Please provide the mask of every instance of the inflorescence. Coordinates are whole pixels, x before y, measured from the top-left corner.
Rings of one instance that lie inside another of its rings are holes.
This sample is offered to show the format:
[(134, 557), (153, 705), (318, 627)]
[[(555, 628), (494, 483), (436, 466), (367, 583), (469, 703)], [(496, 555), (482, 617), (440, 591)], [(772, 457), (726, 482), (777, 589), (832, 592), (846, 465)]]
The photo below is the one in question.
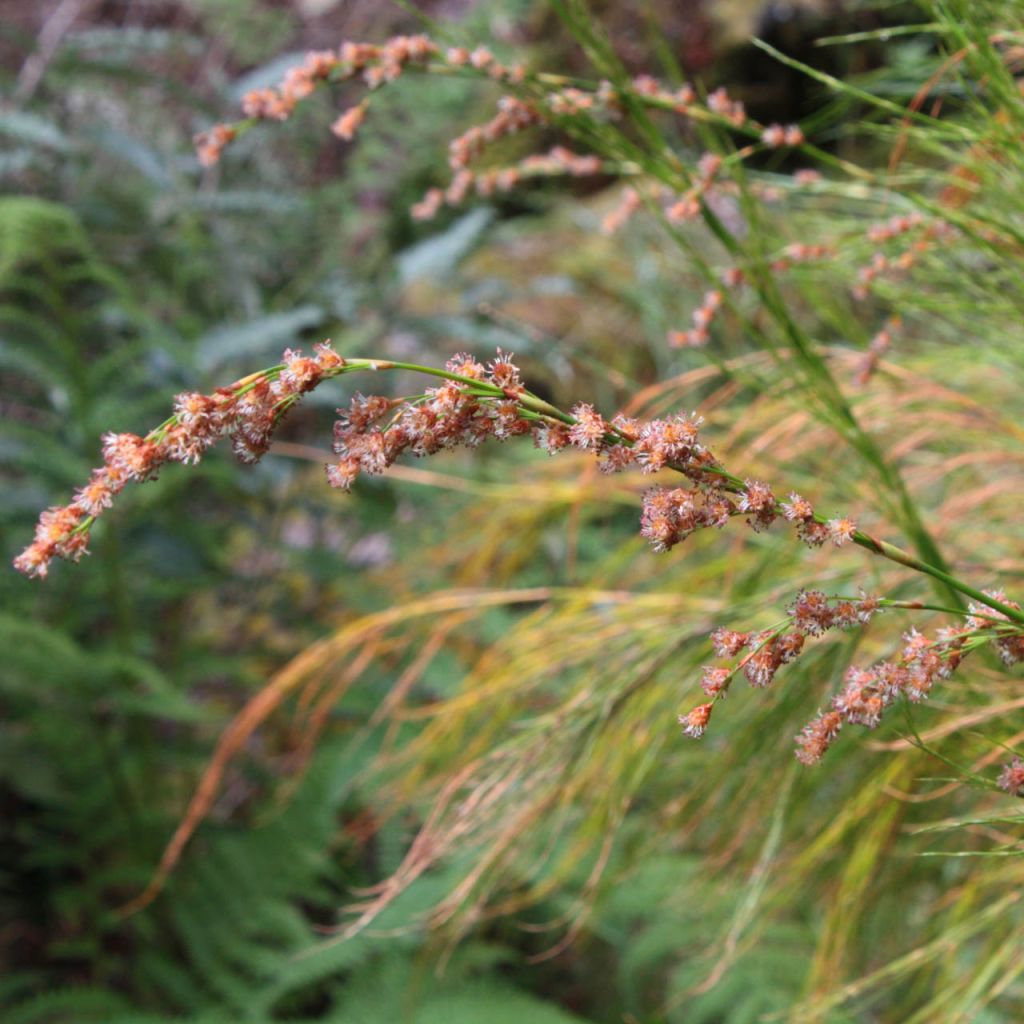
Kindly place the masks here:
[[(512, 190), (527, 181), (553, 176), (626, 178), (634, 180), (602, 222), (607, 234), (617, 231), (646, 204), (672, 226), (697, 219), (717, 203), (739, 194), (739, 185), (726, 173), (760, 151), (809, 147), (800, 125), (760, 124), (722, 87), (705, 96), (687, 82), (673, 88), (647, 74), (626, 81), (586, 83), (556, 75), (531, 72), (522, 63), (503, 64), (488, 48), (443, 47), (425, 35), (395, 36), (381, 45), (346, 40), (336, 50), (312, 51), (275, 86), (255, 89), (241, 97), (243, 120), (215, 125), (195, 138), (200, 162), (208, 167), (218, 163), (226, 147), (259, 122), (288, 120), (298, 106), (321, 87), (358, 82), (371, 94), (338, 115), (330, 127), (334, 136), (351, 142), (368, 114), (373, 91), (411, 72), (478, 76), (502, 86), (494, 116), (452, 138), (447, 149), (451, 178), (445, 187), (431, 187), (410, 211), (414, 219), (426, 220), (472, 196), (487, 197)], [(696, 125), (717, 127), (747, 142), (724, 153), (706, 151), (694, 160), (692, 168), (672, 164), (678, 181), (652, 180), (635, 163), (576, 153), (561, 144), (507, 166), (475, 166), (497, 142), (535, 127), (572, 130), (575, 123), (619, 121), (636, 105), (682, 118)], [(859, 268), (850, 294), (856, 299), (865, 299), (879, 280), (909, 271), (923, 254), (949, 237), (954, 230), (946, 221), (914, 211), (868, 227), (863, 239), (874, 249), (869, 262)], [(715, 288), (692, 314), (692, 328), (669, 330), (666, 340), (671, 347), (702, 347), (711, 340), (711, 324), (723, 308), (723, 291)], [(798, 264), (835, 257), (835, 246), (800, 242), (788, 246), (768, 267), (777, 275)], [(874, 372), (892, 337), (888, 324), (875, 336), (857, 379), (863, 382)], [(822, 178), (819, 171), (805, 167), (790, 175), (792, 188), (815, 188)], [(741, 268), (726, 268), (722, 285), (727, 291), (749, 282)], [(767, 200), (779, 191), (754, 179), (747, 187)], [(823, 154), (811, 147), (807, 150), (820, 158)]]
[(41, 515), (33, 543), (15, 559), (16, 569), (29, 576), (44, 577), (54, 557), (77, 562), (87, 551), (90, 528), (128, 483), (152, 480), (166, 462), (196, 464), (210, 447), (227, 437), (240, 461), (254, 463), (267, 451), (281, 418), (306, 392), (341, 374), (370, 370), (407, 369), (442, 378), (442, 383), (406, 400), (356, 394), (335, 425), (333, 447), (338, 459), (327, 466), (328, 483), (348, 491), (360, 473), (381, 474), (404, 453), (424, 456), (455, 447), (475, 447), (488, 437), (500, 440), (531, 433), (537, 446), (550, 454), (569, 447), (594, 454), (604, 472), (617, 472), (634, 465), (648, 475), (669, 468), (690, 478), (691, 487), (653, 487), (644, 496), (640, 531), (658, 552), (668, 550), (698, 528), (724, 526), (734, 517), (744, 518), (756, 532), (765, 529), (780, 515), (795, 522), (798, 534), (812, 547), (830, 538), (837, 546), (854, 537), (855, 525), (845, 517), (822, 522), (805, 500), (793, 494), (789, 503), (779, 503), (765, 483), (731, 477), (700, 439), (701, 418), (695, 415), (643, 421), (621, 416), (607, 420), (589, 404), (579, 402), (568, 415), (527, 391), (517, 365), (502, 351), (487, 367), (464, 353), (450, 359), (444, 371), (386, 360), (343, 358), (326, 342), (315, 347), (312, 357), (288, 349), (280, 363), (206, 395), (190, 391), (176, 396), (173, 416), (144, 436), (122, 433), (103, 437), (103, 463), (66, 506), (48, 509)]
[[(913, 628), (903, 635), (901, 648), (894, 656), (866, 668), (852, 666), (846, 671), (843, 687), (832, 698), (828, 709), (818, 714), (796, 737), (796, 756), (805, 766), (818, 764), (846, 723), (872, 729), (879, 725), (885, 712), (902, 698), (916, 704), (927, 699), (936, 681), (949, 679), (968, 653), (980, 646), (991, 643), (1007, 666), (1024, 660), (1024, 633), (999, 613), (972, 603), (962, 628), (941, 627), (932, 639)], [(734, 679), (742, 673), (753, 688), (768, 687), (779, 669), (801, 655), (809, 638), (818, 638), (830, 630), (863, 627), (877, 614), (891, 608), (927, 609), (920, 602), (902, 602), (864, 595), (857, 598), (830, 597), (818, 590), (804, 590), (796, 597), (781, 625), (750, 634), (719, 627), (711, 637), (717, 657), (730, 660), (746, 652), (730, 665), (706, 665), (700, 687), (710, 700), (678, 718), (685, 734), (696, 739), (704, 734), (715, 702), (725, 698)], [(1012, 793), (1015, 777), (1009, 767), (1000, 779), (1000, 787)], [(1016, 609), (1017, 605), (1000, 592), (992, 592), (989, 596)]]
[[(33, 542), (15, 559), (15, 568), (29, 577), (44, 577), (54, 557), (77, 562), (87, 551), (90, 528), (128, 483), (152, 480), (167, 462), (197, 464), (208, 449), (226, 437), (242, 462), (255, 463), (267, 451), (281, 418), (302, 396), (328, 379), (352, 372), (404, 369), (442, 378), (439, 384), (407, 399), (356, 393), (334, 426), (334, 461), (325, 466), (329, 484), (348, 491), (360, 474), (381, 474), (406, 452), (420, 457), (457, 447), (475, 447), (488, 438), (499, 440), (530, 434), (538, 447), (550, 453), (569, 448), (594, 454), (605, 473), (635, 467), (648, 475), (670, 469), (688, 478), (688, 487), (653, 487), (644, 494), (640, 531), (656, 551), (667, 551), (699, 529), (724, 526), (737, 517), (759, 533), (781, 517), (809, 547), (855, 541), (876, 550), (848, 517), (823, 518), (797, 493), (780, 502), (765, 482), (731, 476), (700, 438), (701, 417), (680, 415), (647, 421), (621, 416), (607, 420), (589, 404), (579, 403), (567, 414), (529, 392), (513, 359), (500, 351), (487, 366), (464, 353), (451, 358), (443, 370), (392, 361), (342, 357), (325, 341), (309, 356), (288, 349), (279, 364), (206, 394), (190, 392), (176, 396), (173, 415), (147, 435), (109, 434), (103, 438), (103, 463), (67, 505), (42, 512)], [(1024, 638), (1019, 625), (987, 605), (973, 604), (962, 630), (944, 629), (933, 641), (911, 629), (898, 656), (867, 669), (850, 668), (844, 688), (798, 738), (797, 757), (806, 764), (817, 763), (846, 722), (873, 728), (900, 695), (917, 702), (926, 698), (935, 680), (947, 678), (967, 652), (982, 642), (993, 642), (1007, 665), (1024, 660)], [(793, 603), (782, 626), (751, 634), (719, 629), (712, 638), (717, 655), (732, 658), (747, 651), (733, 666), (708, 666), (701, 685), (709, 700), (679, 719), (687, 734), (696, 738), (705, 732), (714, 703), (725, 696), (733, 679), (742, 672), (752, 687), (768, 687), (779, 668), (800, 656), (806, 640), (831, 630), (863, 625), (886, 607), (924, 607), (876, 598), (832, 599), (817, 591), (804, 591)], [(997, 591), (983, 596), (1011, 614), (1020, 607)]]
[[(403, 454), (425, 456), (447, 449), (525, 435), (550, 454), (568, 447), (593, 454), (604, 472), (672, 470), (687, 478), (686, 486), (653, 486), (643, 497), (640, 531), (656, 551), (666, 552), (696, 531), (742, 519), (758, 533), (782, 518), (809, 547), (852, 543), (941, 580), (981, 602), (972, 605), (962, 627), (941, 629), (932, 640), (912, 628), (896, 655), (869, 668), (849, 668), (843, 687), (797, 738), (797, 758), (816, 765), (846, 723), (873, 729), (899, 698), (919, 702), (976, 647), (992, 642), (1007, 665), (1024, 660), (1024, 614), (1001, 593), (978, 591), (861, 531), (848, 516), (825, 518), (795, 492), (780, 501), (766, 483), (731, 475), (700, 440), (701, 417), (680, 415), (645, 422), (619, 415), (608, 420), (585, 402), (564, 413), (527, 390), (511, 357), (500, 352), (487, 367), (466, 355), (454, 356), (443, 370), (384, 360), (343, 358), (326, 341), (309, 356), (286, 350), (281, 363), (208, 394), (186, 393), (176, 397), (173, 416), (147, 435), (109, 434), (103, 438), (103, 463), (67, 505), (42, 512), (33, 542), (15, 560), (16, 569), (30, 577), (44, 577), (54, 557), (77, 562), (87, 551), (90, 528), (128, 483), (152, 480), (166, 462), (194, 464), (218, 441), (227, 437), (242, 462), (256, 462), (268, 449), (276, 426), (302, 395), (334, 376), (358, 371), (404, 369), (442, 378), (440, 383), (409, 399), (356, 394), (334, 424), (334, 461), (325, 468), (329, 484), (348, 491), (360, 474), (381, 474)], [(532, 74), (521, 64), (504, 65), (486, 48), (443, 48), (424, 35), (396, 37), (381, 45), (345, 41), (337, 50), (312, 52), (275, 87), (256, 89), (241, 98), (245, 121), (216, 125), (196, 138), (199, 160), (206, 168), (218, 163), (225, 148), (259, 121), (287, 121), (299, 104), (323, 85), (360, 80), (371, 92), (411, 70), (485, 76), (503, 88), (494, 117), (461, 133), (449, 144), (450, 183), (428, 191), (410, 212), (422, 221), (470, 196), (507, 191), (530, 178), (558, 175), (633, 178), (601, 225), (610, 235), (646, 205), (673, 226), (697, 219), (716, 201), (739, 192), (724, 172), (759, 151), (807, 145), (799, 125), (760, 125), (722, 88), (703, 98), (688, 84), (671, 89), (649, 76), (588, 87), (558, 76)], [(473, 167), (495, 142), (536, 126), (559, 128), (582, 116), (614, 121), (637, 103), (745, 136), (748, 144), (725, 155), (707, 151), (680, 173), (679, 187), (645, 179), (640, 168), (557, 147), (506, 167)], [(708, 700), (679, 718), (687, 736), (703, 736), (714, 708), (740, 673), (757, 689), (770, 685), (778, 669), (799, 657), (807, 641), (831, 630), (863, 626), (883, 609), (926, 606), (871, 597), (835, 598), (810, 589), (797, 596), (781, 625), (749, 634), (719, 628), (712, 637), (716, 654), (734, 663), (706, 668), (701, 686)], [(922, 255), (956, 231), (943, 220), (914, 212), (868, 227), (863, 239), (875, 251), (857, 273), (852, 297), (864, 300), (880, 278), (908, 271)], [(671, 347), (698, 347), (709, 343), (712, 325), (733, 300), (731, 293), (753, 283), (747, 268), (727, 267), (692, 315), (691, 327), (667, 334)], [(834, 245), (791, 243), (765, 264), (773, 274), (836, 256)], [(901, 322), (891, 316), (870, 343), (857, 377), (862, 385), (875, 372)], [(368, 114), (370, 96), (337, 115), (330, 131), (345, 142), (353, 139)], [(1007, 793), (1024, 796), (1024, 762), (1015, 757), (996, 783)], [(816, 189), (822, 175), (808, 168), (791, 176), (794, 187)]]

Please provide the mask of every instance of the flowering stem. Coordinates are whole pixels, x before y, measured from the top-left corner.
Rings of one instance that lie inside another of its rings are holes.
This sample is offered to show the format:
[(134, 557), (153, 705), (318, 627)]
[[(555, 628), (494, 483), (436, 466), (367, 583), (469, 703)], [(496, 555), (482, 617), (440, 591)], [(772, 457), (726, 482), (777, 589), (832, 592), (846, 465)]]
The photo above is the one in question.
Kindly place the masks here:
[(1024, 613), (962, 582), (947, 572), (923, 561), (912, 554), (889, 543), (878, 539), (858, 529), (853, 538), (854, 542), (866, 549), (914, 570), (928, 575), (967, 596), (999, 612), (1012, 621), (1024, 625)]
[[(878, 598), (879, 607), (909, 610), (931, 611), (949, 614), (956, 616), (964, 616), (963, 609), (927, 603), (916, 600), (898, 600), (883, 598)], [(971, 612), (972, 617), (1005, 624), (1005, 620), (1000, 617), (993, 616), (978, 612)], [(829, 600), (854, 602), (863, 601), (864, 597), (853, 597), (841, 595), (829, 595)]]
[[(505, 387), (503, 382), (478, 376), (409, 362), (356, 357), (342, 357), (322, 345), (330, 358), (325, 366), (289, 353), (299, 364), (311, 364), (315, 375), (303, 387), (294, 384), (270, 407), (271, 429), (303, 392), (321, 381), (353, 372), (389, 370), (403, 370), (447, 380), (460, 385), (467, 397), (515, 404), (522, 419), (554, 421), (577, 429), (582, 421), (522, 387), (516, 376), (514, 385)], [(1024, 625), (1024, 612), (961, 581), (945, 571), (889, 543), (854, 528), (848, 538), (866, 550), (938, 580), (955, 591), (993, 609), (1015, 624)], [(53, 528), (48, 522), (36, 542), (15, 562), (21, 570), (34, 575), (44, 575), (47, 562), (72, 537), (76, 541), (61, 557), (80, 555), (98, 513), (95, 506), (50, 511), (71, 517), (57, 528), (58, 538), (48, 539)], [(716, 465), (692, 465), (685, 461), (669, 461), (663, 464), (701, 485), (709, 476), (718, 477), (717, 490), (741, 494), (748, 492), (749, 484)], [(156, 464), (156, 445), (165, 444), (175, 432), (188, 431), (177, 412), (140, 439), (127, 436), (130, 446), (142, 445), (150, 461), (134, 478), (143, 480)], [(220, 398), (235, 402), (257, 388), (295, 373), (287, 361), (246, 376), (228, 388), (219, 389)], [(604, 422), (591, 410), (598, 424), (598, 436), (592, 440), (596, 451), (603, 445), (633, 448), (636, 442), (618, 426)], [(816, 513), (809, 513), (817, 524), (826, 524), (830, 521)], [(198, 455), (189, 451), (179, 461), (198, 460)], [(782, 503), (775, 503), (775, 514), (785, 514)], [(215, 399), (193, 396), (202, 403), (214, 403)], [(215, 438), (212, 434), (205, 443), (212, 443)], [(112, 493), (124, 486), (122, 481)]]
[[(855, 543), (866, 550), (921, 573), (928, 575), (960, 593), (1000, 613), (1013, 622), (1024, 625), (1024, 613), (961, 581), (949, 573), (888, 542), (880, 540), (861, 530), (856, 530), (852, 538)], [(423, 373), (464, 383), (476, 392), (497, 397), (503, 394), (501, 389), (486, 382), (456, 374), (446, 370), (411, 363), (363, 359), (346, 359), (346, 365), (338, 371), (369, 369), (401, 369)], [(570, 425), (576, 423), (576, 418), (526, 391), (517, 398), (520, 406), (529, 411)], [(726, 489), (739, 493), (746, 489), (744, 481), (722, 469), (707, 467), (702, 470), (722, 478)], [(617, 432), (609, 435), (611, 442), (631, 446), (632, 442)], [(684, 466), (670, 464), (671, 469), (687, 474)], [(826, 523), (826, 517), (816, 513), (814, 517), (817, 522)]]
[[(858, 529), (852, 536), (854, 542), (866, 550), (916, 571), (930, 576), (962, 594), (999, 612), (1011, 621), (1024, 625), (1024, 613), (961, 581), (949, 573), (888, 542), (880, 540)], [(362, 359), (349, 359), (340, 371), (370, 368), (379, 369), (404, 369), (464, 383), (478, 393), (497, 397), (503, 394), (500, 388), (474, 378), (464, 377), (446, 370), (411, 363)], [(528, 411), (569, 424), (575, 424), (575, 418), (547, 402), (525, 391), (518, 399), (520, 406)], [(703, 470), (724, 479), (728, 491), (741, 492), (746, 488), (744, 481), (722, 469), (708, 467)], [(631, 445), (630, 441), (617, 433), (610, 436), (613, 443)], [(827, 518), (815, 513), (815, 521), (825, 523)], [(685, 473), (685, 467), (670, 464), (676, 471)]]

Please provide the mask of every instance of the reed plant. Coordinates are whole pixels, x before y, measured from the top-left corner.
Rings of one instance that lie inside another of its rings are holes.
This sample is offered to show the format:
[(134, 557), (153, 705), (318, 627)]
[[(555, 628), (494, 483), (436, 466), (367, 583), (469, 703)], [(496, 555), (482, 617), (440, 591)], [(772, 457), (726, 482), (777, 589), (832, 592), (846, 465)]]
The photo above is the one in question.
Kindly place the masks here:
[[(333, 120), (332, 133), (351, 143), (387, 89), (456, 76), (496, 92), (495, 116), (451, 140), (451, 180), (428, 191), (410, 212), (425, 222), (479, 197), (540, 188), (551, 178), (593, 179), (590, 222), (648, 276), (630, 300), (647, 314), (655, 375), (624, 374), (606, 407), (591, 393), (559, 398), (557, 381), (532, 380), (508, 353), (457, 353), (443, 367), (322, 343), (208, 393), (179, 393), (171, 416), (146, 434), (106, 434), (101, 465), (68, 505), (47, 510), (16, 568), (33, 577), (85, 553), (93, 525), (129, 483), (151, 480), (171, 462), (194, 464), (224, 438), (245, 463), (274, 452), (277, 427), (306, 394), (370, 379), (338, 412), (326, 482), (344, 492), (379, 474), (466, 490), (457, 525), (428, 522), (389, 581), (390, 606), (352, 619), (279, 670), (226, 729), (151, 883), (128, 910), (154, 901), (213, 805), (229, 767), (272, 715), (290, 707), (297, 767), (309, 760), (344, 696), (365, 679), (390, 678), (363, 736), (384, 736), (366, 771), (379, 804), (374, 823), (415, 819), (393, 872), (346, 906), (335, 941), (354, 939), (426, 877), (447, 880), (424, 919), (451, 943), (512, 917), (544, 937), (537, 959), (608, 944), (619, 949), (628, 1012), (688, 1021), (721, 1019), (723, 999), (787, 1020), (1012, 1020), (1021, 1007), (1020, 812), (1007, 800), (1024, 795), (1018, 664), (1024, 660), (1024, 612), (1019, 605), (1021, 430), (1013, 413), (1022, 375), (1020, 59), (1024, 11), (1002, 4), (935, 3), (903, 33), (927, 44), (917, 83), (841, 80), (799, 65), (821, 88), (821, 112), (797, 125), (758, 123), (729, 92), (628, 72), (584, 4), (565, 0), (556, 8), (594, 68), (592, 79), (549, 73), (443, 37), (445, 29), (311, 54), (278, 84), (243, 97), (244, 120), (212, 126), (196, 142), (209, 174), (230, 173), (232, 149), (245, 134), (271, 132), (315, 93), (366, 91)], [(404, 457), (527, 438), (547, 455), (502, 461), (500, 478), (478, 483), (405, 466)], [(582, 355), (534, 340), (529, 359), (539, 368)], [(766, 981), (737, 996), (730, 977)]]

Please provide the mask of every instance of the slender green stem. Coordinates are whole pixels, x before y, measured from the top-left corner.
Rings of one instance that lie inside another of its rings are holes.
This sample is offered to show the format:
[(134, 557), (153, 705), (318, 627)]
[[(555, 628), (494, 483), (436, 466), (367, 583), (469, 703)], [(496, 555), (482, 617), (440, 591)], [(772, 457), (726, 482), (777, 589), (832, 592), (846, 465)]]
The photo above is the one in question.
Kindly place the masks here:
[[(885, 598), (879, 598), (880, 607), (910, 610), (931, 611), (960, 616), (964, 614), (963, 609), (928, 603), (917, 600), (897, 600)], [(974, 617), (1000, 624), (1007, 624), (1002, 616), (997, 617), (979, 612), (971, 612)], [(839, 601), (860, 602), (864, 600), (863, 596), (836, 595), (829, 595), (829, 600)]]
[(570, 425), (576, 422), (575, 418), (547, 402), (527, 392), (520, 400), (520, 404), (524, 407), (545, 416), (556, 419)]
[(967, 596), (1001, 613), (1012, 621), (1024, 625), (1024, 611), (1016, 609), (959, 580), (947, 572), (923, 561), (914, 555), (891, 544), (858, 530), (854, 536), (854, 542), (865, 549), (919, 572), (926, 574)]
[(481, 380), (434, 367), (399, 361), (363, 358), (346, 358), (344, 366), (340, 367), (337, 373), (354, 372), (365, 370), (381, 370), (400, 369), (450, 380), (464, 384), (477, 391), (495, 397), (505, 394), (500, 387)]

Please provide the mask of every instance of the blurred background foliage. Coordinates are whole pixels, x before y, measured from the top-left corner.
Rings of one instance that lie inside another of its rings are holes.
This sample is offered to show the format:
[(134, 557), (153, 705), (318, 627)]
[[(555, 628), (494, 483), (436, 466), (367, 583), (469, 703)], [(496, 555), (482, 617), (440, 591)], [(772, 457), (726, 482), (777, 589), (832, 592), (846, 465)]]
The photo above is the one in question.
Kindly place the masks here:
[[(848, 557), (796, 553), (784, 534), (695, 536), (676, 557), (647, 554), (635, 532), (641, 480), (597, 477), (591, 465), (510, 445), (404, 467), (344, 498), (322, 486), (331, 412), (344, 396), (323, 391), (303, 404), (271, 458), (243, 472), (223, 453), (138, 490), (96, 530), (95, 557), (38, 585), (1, 573), (0, 774), (0, 1003), (5, 1021), (631, 1021), (740, 1024), (760, 1019), (1011, 1022), (1023, 1018), (1020, 813), (979, 781), (1022, 735), (1020, 679), (980, 659), (913, 719), (843, 741), (820, 772), (794, 771), (790, 742), (851, 662), (884, 654), (896, 635), (882, 628), (822, 642), (769, 694), (737, 693), (701, 745), (680, 740), (674, 713), (692, 703), (711, 628), (766, 625), (805, 582), (921, 596), (900, 574)], [(540, 394), (648, 414), (700, 407), (722, 460), (897, 533), (866, 466), (836, 459), (836, 436), (780, 365), (726, 324), (715, 355), (666, 349), (665, 332), (687, 321), (705, 287), (653, 223), (608, 240), (597, 227), (616, 197), (610, 184), (534, 188), (416, 226), (406, 211), (443, 174), (447, 139), (488, 114), (496, 93), (462, 80), (403, 81), (378, 96), (357, 145), (347, 148), (324, 131), (338, 98), (319, 96), (286, 125), (249, 133), (215, 171), (199, 169), (190, 139), (310, 49), (419, 27), (410, 10), (365, 0), (2, 3), (0, 57), (0, 375), (3, 381), (3, 544), (9, 557), (27, 540), (37, 509), (63, 499), (97, 461), (99, 434), (159, 422), (174, 392), (210, 388), (273, 360), (282, 348), (332, 337), (340, 351), (439, 362), (455, 351), (514, 350)], [(908, 324), (893, 368), (853, 395), (858, 415), (888, 444), (940, 545), (975, 577), (987, 565), (1009, 586), (1021, 577), (1022, 432), (1014, 416), (1024, 375), (1019, 253), (932, 254), (914, 281), (892, 283), (865, 313), (834, 298), (871, 251), (851, 245), (836, 268), (800, 270), (788, 295), (846, 383), (884, 314), (898, 308)], [(826, 94), (745, 44), (750, 33), (904, 104), (942, 59), (932, 36), (915, 34), (815, 49), (815, 37), (928, 19), (918, 8), (653, 1), (593, 6), (631, 70), (728, 82), (759, 117), (789, 121), (824, 107)], [(546, 3), (424, 4), (457, 41), (483, 41), (542, 66), (584, 70), (586, 58)], [(133, 916), (120, 909), (145, 886), (228, 720), (270, 681), (282, 699), (228, 767), (211, 813), (157, 901)], [(452, 801), (434, 825), (445, 856), (409, 883), (370, 927), (341, 942), (339, 908), (410, 864), (411, 840), (427, 818), (429, 782), (484, 764), (493, 800), (468, 826)], [(854, 235), (887, 210), (856, 189), (794, 200), (788, 238)], [(885, 164), (893, 135), (851, 128), (869, 109), (840, 94), (821, 128), (831, 152)], [(991, 215), (1007, 221), (1022, 214), (1020, 155), (992, 167)], [(982, 139), (993, 117), (954, 82), (957, 117)], [(937, 144), (916, 166), (950, 166)]]

